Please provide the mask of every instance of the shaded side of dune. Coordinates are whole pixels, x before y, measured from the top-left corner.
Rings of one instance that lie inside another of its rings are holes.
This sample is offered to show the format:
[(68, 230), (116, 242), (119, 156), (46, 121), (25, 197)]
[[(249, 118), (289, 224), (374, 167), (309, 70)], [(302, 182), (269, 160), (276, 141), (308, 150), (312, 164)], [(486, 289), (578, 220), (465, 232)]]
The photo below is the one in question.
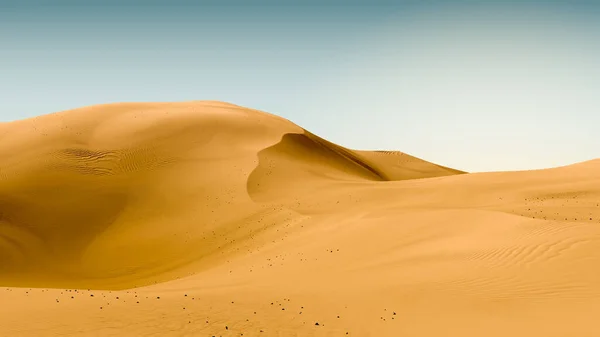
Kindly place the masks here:
[(248, 180), (248, 193), (258, 200), (262, 200), (257, 196), (262, 192), (288, 191), (295, 186), (305, 187), (309, 185), (318, 186), (322, 183), (333, 181), (350, 182), (380, 182), (427, 178), (460, 174), (465, 172), (438, 165), (400, 152), (372, 151), (360, 151), (348, 149), (333, 143), (304, 130), (304, 133), (288, 133), (283, 135), (280, 142), (263, 150), (258, 153), (259, 163)]
[(455, 175), (466, 174), (467, 172), (436, 164), (399, 151), (363, 151), (353, 150), (354, 153), (361, 158), (366, 163), (377, 168), (391, 181), (428, 178)]

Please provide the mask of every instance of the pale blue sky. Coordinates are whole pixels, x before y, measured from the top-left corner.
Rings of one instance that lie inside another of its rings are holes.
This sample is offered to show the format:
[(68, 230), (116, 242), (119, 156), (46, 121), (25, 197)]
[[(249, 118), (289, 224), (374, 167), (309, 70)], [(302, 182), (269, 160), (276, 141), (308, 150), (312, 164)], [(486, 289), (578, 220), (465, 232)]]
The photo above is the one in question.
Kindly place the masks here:
[(70, 2), (0, 0), (0, 121), (8, 121), (93, 104), (130, 101), (222, 100), (278, 114), (329, 140), (350, 148), (400, 150), (443, 165), (470, 171), (530, 169), (562, 165), (600, 157), (600, 6), (595, 2), (571, 2), (561, 5), (557, 2), (509, 1), (396, 1), (394, 5), (364, 1), (331, 2), (277, 5), (248, 1), (244, 7), (232, 2), (218, 6), (199, 1), (194, 5), (174, 1)]

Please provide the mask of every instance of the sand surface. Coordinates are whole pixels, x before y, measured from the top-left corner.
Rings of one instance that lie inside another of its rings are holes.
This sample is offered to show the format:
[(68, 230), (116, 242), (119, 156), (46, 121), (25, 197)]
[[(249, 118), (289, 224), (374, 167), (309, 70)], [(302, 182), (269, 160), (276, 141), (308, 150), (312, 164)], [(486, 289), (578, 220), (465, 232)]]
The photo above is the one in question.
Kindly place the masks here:
[(0, 336), (499, 336), (600, 337), (600, 160), (547, 170), (466, 174), (398, 152), (353, 151), (331, 143), (286, 120), (267, 113), (220, 102), (204, 101), (175, 103), (129, 103), (92, 106), (0, 125)]

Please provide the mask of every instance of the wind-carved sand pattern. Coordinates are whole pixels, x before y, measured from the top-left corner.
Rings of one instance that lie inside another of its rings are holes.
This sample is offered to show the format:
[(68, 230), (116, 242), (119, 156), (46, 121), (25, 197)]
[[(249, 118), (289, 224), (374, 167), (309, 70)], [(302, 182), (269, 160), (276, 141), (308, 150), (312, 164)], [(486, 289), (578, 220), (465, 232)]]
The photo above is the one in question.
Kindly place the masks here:
[(175, 103), (127, 103), (92, 106), (0, 125), (0, 336), (399, 336), (599, 336), (600, 279), (600, 160), (545, 170), (469, 174), (396, 151), (356, 151), (333, 144), (278, 116), (222, 102), (199, 101)]

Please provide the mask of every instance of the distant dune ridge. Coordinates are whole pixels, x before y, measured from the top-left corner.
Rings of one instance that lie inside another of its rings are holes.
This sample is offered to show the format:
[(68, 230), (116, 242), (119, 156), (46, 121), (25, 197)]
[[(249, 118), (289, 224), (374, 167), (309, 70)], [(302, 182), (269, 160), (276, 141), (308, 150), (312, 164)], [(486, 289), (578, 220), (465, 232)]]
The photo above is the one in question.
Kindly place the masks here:
[[(357, 336), (455, 336), (599, 336), (600, 330), (593, 316), (600, 308), (600, 170), (599, 160), (546, 170), (468, 174), (395, 151), (357, 151), (333, 144), (282, 118), (268, 113), (214, 100), (173, 103), (124, 103), (93, 106), (0, 124), (0, 287), (0, 296), (0, 335), (33, 336), (41, 330), (68, 335), (169, 335), (196, 334), (329, 336), (351, 334)], [(32, 313), (41, 318), (35, 322), (26, 320)], [(166, 317), (165, 323), (150, 323)]]

